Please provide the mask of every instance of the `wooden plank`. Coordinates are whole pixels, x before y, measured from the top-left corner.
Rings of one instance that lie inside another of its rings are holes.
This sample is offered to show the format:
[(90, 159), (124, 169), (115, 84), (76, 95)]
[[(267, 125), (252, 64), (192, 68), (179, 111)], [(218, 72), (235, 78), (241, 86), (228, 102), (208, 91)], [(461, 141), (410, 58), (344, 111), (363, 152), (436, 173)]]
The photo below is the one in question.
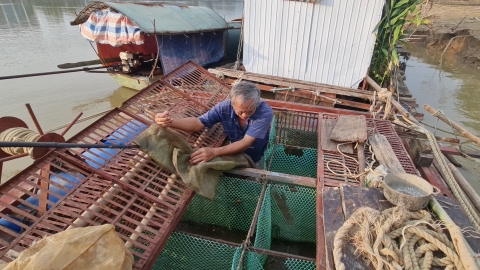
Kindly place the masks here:
[[(462, 155), (462, 152), (456, 148), (447, 146), (443, 146), (439, 145), (439, 147), (442, 153), (445, 154), (458, 155)], [(476, 158), (480, 158), (480, 153), (471, 151), (464, 151), (465, 153), (466, 154), (472, 157)]]
[(480, 253), (480, 241), (476, 237), (467, 231), (474, 231), (473, 226), (466, 215), (458, 205), (454, 199), (446, 197), (436, 196), (437, 200), (447, 213), (450, 217), (456, 224), (458, 226), (462, 229), (463, 234), (467, 242), (475, 253)]
[[(336, 98), (337, 102), (335, 104), (338, 105), (356, 108), (369, 111), (371, 105), (367, 103), (353, 101), (342, 98), (330, 93), (319, 92), (319, 96), (315, 99), (315, 93), (311, 91), (303, 89), (296, 89), (295, 92), (289, 92), (288, 96), (288, 100), (285, 100), (284, 96), (281, 92), (277, 92), (274, 97), (282, 96), (280, 100), (286, 101), (290, 101), (291, 97), (307, 98), (309, 102), (305, 104), (310, 104), (315, 103), (315, 105), (325, 106), (330, 107), (334, 107), (334, 101)], [(272, 90), (274, 86), (260, 83), (256, 83), (260, 90), (264, 91), (264, 93), (269, 93), (273, 94)], [(229, 84), (233, 83), (237, 80), (226, 78), (222, 80)], [(288, 86), (278, 85), (279, 88), (286, 88)], [(299, 102), (296, 99), (295, 102)]]
[(338, 108), (331, 108), (322, 106), (296, 103), (283, 101), (267, 99), (263, 100), (268, 104), (275, 109), (283, 109), (294, 110), (299, 112), (320, 113), (326, 113), (346, 115), (363, 115), (368, 118), (371, 118), (371, 115), (369, 113)]
[[(323, 119), (321, 125), (321, 146), (322, 150), (326, 151), (337, 152), (338, 154), (337, 146), (339, 143), (334, 141), (330, 139), (332, 131), (337, 123), (337, 119)], [(344, 154), (345, 153), (353, 154), (353, 144), (349, 143), (351, 144), (344, 144), (339, 146), (340, 152), (341, 150)]]
[(386, 136), (376, 133), (368, 137), (369, 142), (372, 147), (375, 157), (379, 163), (385, 166), (389, 169), (391, 173), (405, 173), (405, 171), (400, 163), (387, 139)]
[(266, 75), (257, 74), (248, 72), (237, 71), (223, 68), (218, 68), (214, 69), (209, 69), (208, 71), (214, 74), (222, 74), (229, 77), (236, 78), (242, 77), (242, 79), (250, 81), (268, 84), (277, 85), (287, 85), (302, 89), (318, 91), (325, 93), (329, 93), (348, 96), (361, 98), (367, 100), (371, 98), (373, 92), (369, 91), (361, 90), (350, 88), (339, 87), (325, 84), (310, 82), (299, 80)]
[(439, 173), (434, 166), (430, 166), (432, 167), (417, 167), (420, 172), (421, 176), (425, 179), (431, 184), (439, 189), (442, 194), (451, 198), (455, 198)]
[(316, 179), (314, 178), (300, 176), (275, 172), (262, 170), (251, 168), (243, 168), (241, 169), (234, 169), (226, 171), (225, 172), (239, 175), (260, 178), (265, 177), (269, 180), (276, 181), (288, 184), (291, 184), (316, 188)]
[(330, 138), (332, 140), (340, 142), (357, 142), (364, 143), (367, 139), (367, 127), (366, 120), (365, 116), (360, 115), (354, 116), (340, 115), (336, 124), (331, 133)]
[(345, 219), (348, 219), (353, 213), (357, 209), (364, 206), (372, 208), (377, 210), (382, 211), (388, 208), (394, 207), (394, 205), (387, 201), (383, 194), (382, 189), (372, 188), (366, 188), (358, 187), (347, 185), (341, 185), (340, 188), (345, 215)]
[(343, 225), (344, 221), (344, 213), (343, 213), (339, 188), (324, 188), (323, 193), (324, 217), (324, 232), (326, 241), (325, 246), (327, 254), (326, 259), (327, 265), (327, 269), (334, 270), (333, 247), (334, 238), (338, 229)]

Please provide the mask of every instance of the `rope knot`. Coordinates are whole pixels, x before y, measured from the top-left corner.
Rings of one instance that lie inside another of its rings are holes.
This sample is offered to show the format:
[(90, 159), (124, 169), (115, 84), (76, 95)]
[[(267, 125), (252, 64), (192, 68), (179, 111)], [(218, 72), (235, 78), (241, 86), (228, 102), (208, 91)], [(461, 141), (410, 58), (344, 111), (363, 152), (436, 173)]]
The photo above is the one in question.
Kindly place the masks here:
[(444, 115), (443, 110), (439, 109), (432, 115), (436, 117), (443, 115)]

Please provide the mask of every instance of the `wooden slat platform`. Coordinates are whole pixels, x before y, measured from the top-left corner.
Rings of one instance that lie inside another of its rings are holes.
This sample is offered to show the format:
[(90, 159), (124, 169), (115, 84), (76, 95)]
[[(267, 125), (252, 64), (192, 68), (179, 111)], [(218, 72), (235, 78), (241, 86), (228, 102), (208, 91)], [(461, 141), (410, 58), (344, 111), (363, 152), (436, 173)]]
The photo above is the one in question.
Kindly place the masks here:
[[(382, 211), (393, 206), (384, 197), (381, 189), (372, 188), (370, 189), (353, 186), (342, 185), (338, 188), (327, 188), (323, 189), (324, 230), (326, 239), (325, 243), (325, 247), (327, 258), (327, 269), (334, 269), (333, 252), (333, 240), (337, 231), (350, 216), (360, 207), (370, 207), (374, 209)], [(436, 198), (451, 218), (463, 229), (472, 226), (467, 217), (453, 199), (441, 196)], [(371, 266), (368, 266), (362, 258), (354, 255), (354, 246), (349, 243), (344, 251), (344, 256), (342, 261), (345, 265), (346, 269), (375, 269)], [(480, 241), (465, 233), (463, 234), (474, 252), (480, 252)]]

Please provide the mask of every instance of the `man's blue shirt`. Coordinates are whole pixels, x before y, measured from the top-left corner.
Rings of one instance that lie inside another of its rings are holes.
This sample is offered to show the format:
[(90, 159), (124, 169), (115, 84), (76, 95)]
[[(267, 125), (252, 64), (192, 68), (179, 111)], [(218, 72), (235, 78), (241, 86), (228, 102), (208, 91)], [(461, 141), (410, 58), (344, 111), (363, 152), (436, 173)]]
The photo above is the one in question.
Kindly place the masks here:
[(206, 128), (210, 128), (217, 123), (221, 122), (225, 132), (229, 139), (232, 143), (243, 139), (246, 134), (256, 139), (254, 142), (248, 149), (242, 151), (251, 157), (254, 162), (258, 162), (262, 157), (266, 148), (269, 136), (270, 127), (273, 117), (273, 111), (269, 105), (262, 100), (260, 102), (255, 112), (248, 120), (242, 131), (238, 118), (229, 99), (216, 105), (206, 113), (198, 118)]

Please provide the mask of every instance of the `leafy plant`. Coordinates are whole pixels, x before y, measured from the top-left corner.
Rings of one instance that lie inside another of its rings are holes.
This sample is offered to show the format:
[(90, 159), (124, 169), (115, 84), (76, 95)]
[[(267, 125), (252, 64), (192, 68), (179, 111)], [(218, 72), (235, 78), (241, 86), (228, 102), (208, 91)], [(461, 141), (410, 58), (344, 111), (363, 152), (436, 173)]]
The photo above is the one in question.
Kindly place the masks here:
[[(418, 25), (428, 22), (423, 20), (419, 8), (424, 1), (420, 0), (385, 0), (385, 5), (382, 18), (373, 31), (377, 32), (376, 37), (376, 42), (372, 58), (370, 69), (370, 76), (380, 85), (384, 85), (385, 82), (389, 82), (391, 72), (393, 68), (399, 66), (399, 57), (395, 46), (398, 42), (402, 42), (400, 38), (403, 34), (405, 25), (407, 21)], [(415, 19), (406, 19), (410, 17)]]

